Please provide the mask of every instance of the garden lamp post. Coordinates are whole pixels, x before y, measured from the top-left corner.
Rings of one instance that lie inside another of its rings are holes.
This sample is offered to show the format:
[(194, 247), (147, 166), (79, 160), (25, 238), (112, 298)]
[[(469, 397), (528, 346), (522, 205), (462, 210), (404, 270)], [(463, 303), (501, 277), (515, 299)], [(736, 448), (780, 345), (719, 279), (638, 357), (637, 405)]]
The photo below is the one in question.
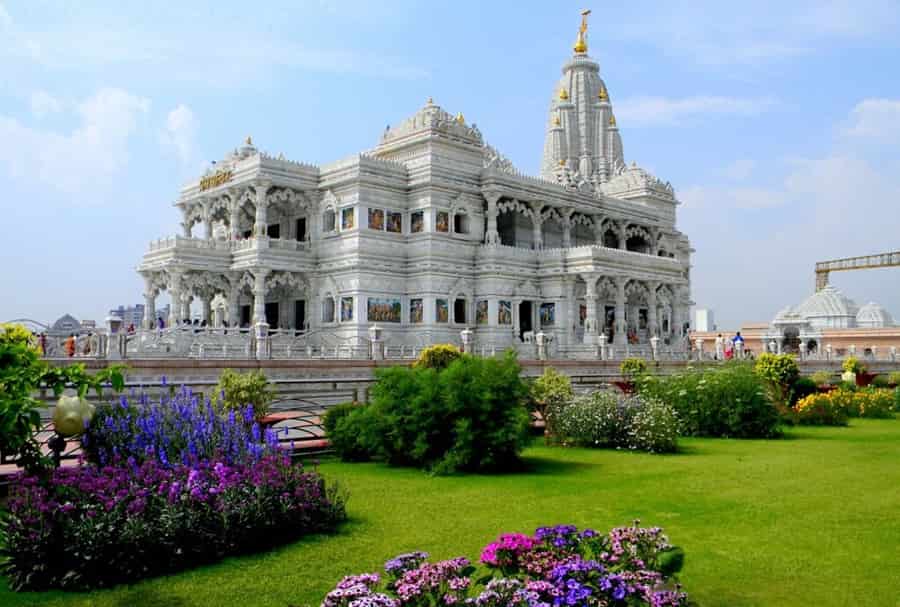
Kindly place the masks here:
[(53, 455), (54, 467), (60, 467), (61, 455), (66, 446), (66, 438), (82, 434), (94, 415), (95, 407), (82, 397), (78, 396), (62, 396), (57, 403), (53, 416), (53, 422), (55, 433), (48, 443)]

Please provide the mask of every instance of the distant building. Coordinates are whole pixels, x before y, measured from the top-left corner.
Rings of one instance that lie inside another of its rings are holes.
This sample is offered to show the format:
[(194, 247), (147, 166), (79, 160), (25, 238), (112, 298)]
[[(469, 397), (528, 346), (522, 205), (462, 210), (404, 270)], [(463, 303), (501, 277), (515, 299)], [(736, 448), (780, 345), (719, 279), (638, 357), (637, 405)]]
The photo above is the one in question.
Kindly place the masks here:
[(709, 331), (716, 331), (716, 326), (714, 320), (714, 315), (713, 310), (700, 308), (695, 310), (695, 322), (693, 328), (696, 331), (706, 332)]
[[(126, 307), (121, 305), (114, 309), (109, 309), (109, 316), (116, 316), (123, 319), (123, 327), (127, 328), (131, 325), (137, 327), (141, 327), (145, 314), (145, 304), (134, 304), (136, 305)], [(170, 305), (164, 307), (156, 310), (156, 318), (161, 317), (168, 320)]]

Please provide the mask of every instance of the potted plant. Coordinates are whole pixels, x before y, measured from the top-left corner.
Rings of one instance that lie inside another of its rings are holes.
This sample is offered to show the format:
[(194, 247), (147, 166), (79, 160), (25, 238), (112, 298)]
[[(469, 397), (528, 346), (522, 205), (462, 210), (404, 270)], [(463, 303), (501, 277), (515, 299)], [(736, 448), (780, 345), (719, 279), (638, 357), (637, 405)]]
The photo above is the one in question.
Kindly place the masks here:
[(854, 355), (846, 358), (842, 364), (843, 371), (842, 380), (849, 382), (855, 382), (857, 386), (863, 387), (867, 386), (871, 382), (875, 375), (867, 373), (866, 368)]

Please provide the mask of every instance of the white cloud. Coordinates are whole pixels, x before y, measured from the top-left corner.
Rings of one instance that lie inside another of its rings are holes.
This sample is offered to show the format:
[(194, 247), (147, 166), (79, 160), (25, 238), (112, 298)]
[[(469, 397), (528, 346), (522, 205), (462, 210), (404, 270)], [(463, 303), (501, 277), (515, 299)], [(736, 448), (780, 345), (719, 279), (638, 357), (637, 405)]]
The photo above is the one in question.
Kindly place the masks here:
[(738, 159), (726, 167), (722, 171), (722, 175), (726, 178), (733, 181), (743, 181), (749, 178), (756, 166), (756, 162), (751, 159)]
[(117, 88), (104, 88), (75, 107), (80, 124), (70, 132), (60, 132), (32, 127), (6, 116), (0, 116), (0, 140), (6, 143), (0, 147), (0, 170), (5, 170), (12, 178), (39, 189), (50, 188), (70, 194), (83, 194), (72, 199), (72, 203), (89, 203), (92, 199), (87, 190), (110, 184), (111, 179), (127, 162), (129, 140), (138, 128), (139, 119), (149, 110), (150, 101)]
[(30, 106), (32, 114), (37, 118), (41, 118), (49, 114), (53, 114), (62, 111), (63, 107), (63, 102), (44, 91), (34, 91), (30, 98)]
[(780, 190), (751, 187), (716, 187), (694, 186), (680, 191), (677, 195), (687, 209), (729, 209), (733, 210), (768, 209), (782, 206), (788, 202), (789, 198), (785, 192)]
[(851, 113), (849, 126), (843, 130), (844, 134), (850, 137), (867, 139), (875, 141), (888, 142), (897, 142), (900, 137), (900, 100), (878, 98), (863, 100), (854, 107)]
[(184, 104), (180, 104), (168, 113), (165, 126), (160, 134), (160, 140), (163, 145), (173, 147), (180, 161), (186, 165), (191, 161), (193, 154), (195, 130), (195, 122), (194, 115), (190, 108)]
[(677, 125), (688, 122), (693, 119), (715, 115), (757, 115), (766, 111), (776, 103), (771, 97), (755, 98), (746, 98), (719, 96), (697, 96), (680, 98), (652, 97), (647, 96), (627, 99), (617, 102), (614, 110), (621, 123), (628, 126), (644, 126)]

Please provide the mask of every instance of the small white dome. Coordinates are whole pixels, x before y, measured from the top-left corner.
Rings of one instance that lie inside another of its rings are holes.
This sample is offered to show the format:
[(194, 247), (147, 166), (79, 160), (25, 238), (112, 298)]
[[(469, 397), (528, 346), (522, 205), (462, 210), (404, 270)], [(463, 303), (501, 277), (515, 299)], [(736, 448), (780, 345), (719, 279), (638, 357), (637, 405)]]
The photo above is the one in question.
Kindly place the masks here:
[(890, 327), (894, 325), (893, 317), (879, 304), (871, 302), (859, 308), (856, 318), (856, 322), (859, 327), (872, 328), (879, 328)]
[(798, 306), (797, 313), (809, 321), (810, 325), (815, 328), (845, 328), (852, 327), (856, 321), (856, 316), (859, 309), (858, 305), (833, 286), (828, 285), (811, 296)]

